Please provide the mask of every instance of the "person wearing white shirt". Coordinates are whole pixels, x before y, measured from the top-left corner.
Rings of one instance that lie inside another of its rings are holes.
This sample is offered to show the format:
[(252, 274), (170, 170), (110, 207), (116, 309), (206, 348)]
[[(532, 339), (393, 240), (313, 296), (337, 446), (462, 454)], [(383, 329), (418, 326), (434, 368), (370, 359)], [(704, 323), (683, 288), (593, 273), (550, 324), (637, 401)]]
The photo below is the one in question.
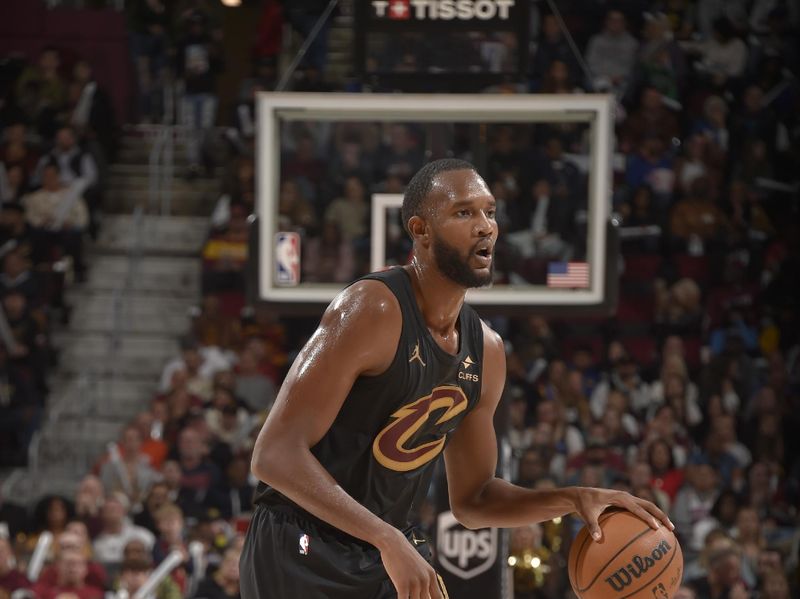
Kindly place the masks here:
[(132, 524), (128, 517), (128, 513), (130, 502), (124, 494), (117, 492), (107, 496), (101, 512), (102, 529), (94, 541), (93, 548), (95, 559), (105, 565), (113, 568), (122, 564), (125, 545), (130, 541), (136, 539), (141, 540), (149, 552), (156, 541), (153, 533), (142, 527)]

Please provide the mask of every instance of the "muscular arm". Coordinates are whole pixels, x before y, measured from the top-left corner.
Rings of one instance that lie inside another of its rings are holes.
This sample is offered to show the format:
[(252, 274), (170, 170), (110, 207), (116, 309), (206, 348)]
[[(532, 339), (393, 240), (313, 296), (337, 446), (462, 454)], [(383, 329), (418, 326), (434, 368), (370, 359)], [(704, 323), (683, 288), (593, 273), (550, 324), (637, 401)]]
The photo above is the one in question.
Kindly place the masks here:
[(652, 504), (617, 491), (572, 487), (550, 490), (534, 490), (517, 486), (496, 477), (497, 449), (493, 418), (503, 390), (506, 370), (504, 349), (501, 339), (484, 325), (484, 354), (482, 395), (479, 404), (462, 422), (445, 450), (445, 458), (451, 508), (457, 519), (465, 526), (471, 528), (490, 527), (514, 527), (547, 520), (577, 511), (594, 532), (600, 532), (596, 519), (607, 506), (615, 505), (628, 509), (655, 527), (659, 526), (657, 519), (671, 526), (666, 516)]
[(256, 440), (252, 461), (252, 469), (255, 475), (312, 514), (346, 533), (380, 547), (383, 541), (392, 536), (394, 529), (357, 502), (342, 489), (312, 454), (310, 450), (330, 428), (356, 378), (361, 375), (377, 374), (389, 367), (395, 353), (401, 330), (400, 308), (394, 296), (381, 282), (363, 281), (346, 289), (327, 309), (317, 330), (296, 359), (280, 390), (274, 406)]

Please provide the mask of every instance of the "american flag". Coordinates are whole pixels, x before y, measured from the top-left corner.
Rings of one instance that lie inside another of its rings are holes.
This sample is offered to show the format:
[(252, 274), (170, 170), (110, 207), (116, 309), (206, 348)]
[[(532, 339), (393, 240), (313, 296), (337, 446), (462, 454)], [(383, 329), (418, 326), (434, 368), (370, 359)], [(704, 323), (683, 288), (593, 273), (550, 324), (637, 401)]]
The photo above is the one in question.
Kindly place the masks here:
[(547, 286), (557, 288), (589, 288), (589, 265), (585, 262), (550, 262), (548, 265)]

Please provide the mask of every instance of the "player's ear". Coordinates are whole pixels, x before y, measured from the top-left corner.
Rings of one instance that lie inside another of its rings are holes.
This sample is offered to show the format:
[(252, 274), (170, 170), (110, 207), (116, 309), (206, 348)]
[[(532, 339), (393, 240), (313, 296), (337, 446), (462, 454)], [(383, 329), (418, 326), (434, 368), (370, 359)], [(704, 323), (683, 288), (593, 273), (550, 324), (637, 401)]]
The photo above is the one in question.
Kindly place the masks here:
[(408, 222), (408, 228), (411, 234), (413, 241), (420, 243), (425, 246), (427, 246), (429, 239), (429, 226), (425, 219), (417, 215), (413, 215)]

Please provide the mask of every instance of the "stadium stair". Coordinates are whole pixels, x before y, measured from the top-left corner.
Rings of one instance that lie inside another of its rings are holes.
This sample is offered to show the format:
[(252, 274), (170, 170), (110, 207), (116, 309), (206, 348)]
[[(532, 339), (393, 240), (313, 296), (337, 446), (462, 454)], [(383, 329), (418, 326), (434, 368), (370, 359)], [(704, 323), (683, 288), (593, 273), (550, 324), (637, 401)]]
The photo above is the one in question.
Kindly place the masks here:
[[(208, 214), (220, 191), (219, 177), (187, 181), (180, 176), (186, 169), (182, 150), (176, 147), (171, 216), (143, 214), (139, 236), (133, 211), (137, 205), (146, 209), (148, 202), (148, 175), (149, 137), (132, 127), (124, 135), (119, 161), (110, 168), (99, 238), (87, 247), (88, 281), (70, 286), (66, 298), (73, 311), (68, 327), (55, 333), (53, 341), (59, 352), (59, 366), (49, 382), (51, 391), (43, 424), (34, 443), (27, 469), (13, 473), (10, 490), (18, 501), (31, 502), (48, 492), (73, 496), (76, 485), (132, 416), (146, 408), (154, 395), (161, 369), (178, 351), (177, 337), (187, 331), (189, 309), (198, 302), (200, 283), (200, 252), (208, 230)], [(134, 240), (141, 239), (140, 251), (131, 259)]]

